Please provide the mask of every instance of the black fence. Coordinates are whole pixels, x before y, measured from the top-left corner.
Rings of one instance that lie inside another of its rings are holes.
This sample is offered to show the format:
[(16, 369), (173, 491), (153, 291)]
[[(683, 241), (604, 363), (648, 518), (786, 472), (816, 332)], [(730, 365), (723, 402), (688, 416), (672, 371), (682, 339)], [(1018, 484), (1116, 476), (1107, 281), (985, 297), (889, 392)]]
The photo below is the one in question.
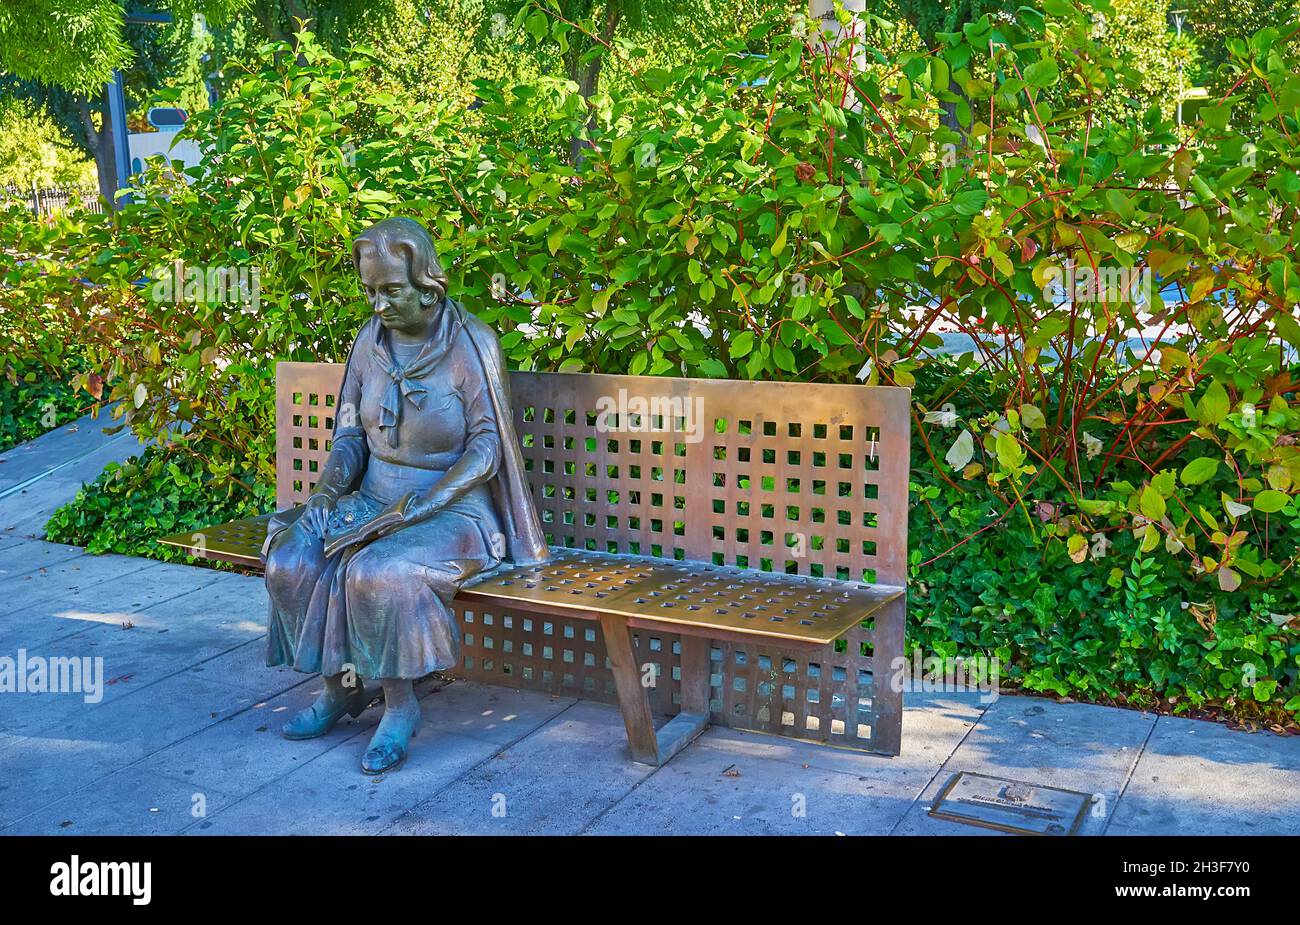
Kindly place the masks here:
[(70, 209), (79, 209), (96, 213), (105, 211), (97, 189), (62, 188), (58, 187), (41, 188), (34, 185), (25, 189), (14, 185), (0, 187), (0, 199), (6, 205), (22, 203), (38, 215), (46, 215)]

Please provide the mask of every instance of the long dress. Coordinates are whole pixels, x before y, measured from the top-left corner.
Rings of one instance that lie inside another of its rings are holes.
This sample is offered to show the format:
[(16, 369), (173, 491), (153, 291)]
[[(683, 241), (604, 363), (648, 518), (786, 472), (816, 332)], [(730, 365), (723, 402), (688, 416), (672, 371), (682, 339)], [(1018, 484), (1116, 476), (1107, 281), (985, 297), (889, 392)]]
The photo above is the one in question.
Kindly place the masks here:
[(408, 361), (396, 360), (386, 333), (375, 317), (361, 330), (350, 354), (339, 398), (330, 464), (337, 455), (364, 461), (359, 487), (337, 499), (329, 530), (349, 514), (360, 522), (408, 492), (455, 495), (433, 515), (361, 547), (348, 547), (326, 558), (321, 538), (296, 509), (276, 516), (269, 530), (265, 556), (270, 609), (267, 665), (291, 664), (296, 670), (334, 675), (349, 670), (369, 679), (412, 679), (459, 664), (461, 632), (450, 604), (461, 584), (503, 562), (507, 546), (489, 483), (502, 461), (501, 431), (482, 361), (468, 335), (462, 313), (443, 310), (430, 340)]

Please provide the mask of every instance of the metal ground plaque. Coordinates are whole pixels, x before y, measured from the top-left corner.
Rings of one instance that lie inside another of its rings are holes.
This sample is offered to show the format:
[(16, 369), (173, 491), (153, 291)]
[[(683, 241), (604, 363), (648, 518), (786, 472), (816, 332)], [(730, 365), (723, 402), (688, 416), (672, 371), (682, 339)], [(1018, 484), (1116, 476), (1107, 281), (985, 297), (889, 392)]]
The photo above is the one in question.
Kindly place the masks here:
[(1072, 835), (1076, 833), (1092, 800), (1091, 794), (1032, 784), (968, 772), (959, 772), (950, 779), (928, 812), (933, 817), (1019, 834), (1048, 835)]

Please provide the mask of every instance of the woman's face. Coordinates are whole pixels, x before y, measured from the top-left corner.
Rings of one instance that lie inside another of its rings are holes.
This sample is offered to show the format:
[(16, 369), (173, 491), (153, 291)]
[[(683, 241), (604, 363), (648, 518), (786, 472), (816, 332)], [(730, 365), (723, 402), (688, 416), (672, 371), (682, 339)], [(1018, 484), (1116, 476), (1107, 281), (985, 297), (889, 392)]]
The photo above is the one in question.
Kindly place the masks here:
[(414, 335), (423, 332), (432, 305), (425, 305), (422, 301), (423, 294), (411, 281), (405, 261), (399, 255), (389, 256), (372, 247), (363, 251), (359, 259), (358, 270), (363, 290), (369, 303), (385, 328)]

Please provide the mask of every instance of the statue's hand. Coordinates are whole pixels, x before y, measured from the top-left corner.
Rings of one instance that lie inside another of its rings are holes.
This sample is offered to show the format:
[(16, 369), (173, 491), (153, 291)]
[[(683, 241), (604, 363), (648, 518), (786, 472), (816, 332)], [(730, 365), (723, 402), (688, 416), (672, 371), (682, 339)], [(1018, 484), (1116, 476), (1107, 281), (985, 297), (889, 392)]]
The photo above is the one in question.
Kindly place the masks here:
[(427, 496), (416, 496), (407, 508), (405, 514), (405, 520), (407, 524), (426, 520), (438, 511), (442, 506)]
[(335, 504), (335, 499), (325, 494), (314, 493), (310, 495), (304, 507), (302, 518), (308, 526), (317, 536), (324, 537), (327, 527), (328, 517)]

